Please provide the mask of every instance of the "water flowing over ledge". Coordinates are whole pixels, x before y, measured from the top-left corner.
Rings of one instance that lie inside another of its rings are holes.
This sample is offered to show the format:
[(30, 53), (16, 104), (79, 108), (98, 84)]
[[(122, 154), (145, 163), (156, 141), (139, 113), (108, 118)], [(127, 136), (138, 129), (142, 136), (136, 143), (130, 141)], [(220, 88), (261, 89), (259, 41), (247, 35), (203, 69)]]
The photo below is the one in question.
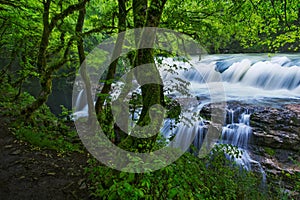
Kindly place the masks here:
[[(190, 63), (184, 63), (171, 58), (165, 59), (163, 63), (168, 66), (176, 64), (186, 69), (176, 70), (179, 78), (188, 80), (191, 84), (189, 89), (196, 95), (205, 97), (209, 96), (206, 83), (217, 82), (221, 82), (224, 86), (227, 100), (248, 99), (256, 100), (266, 98), (279, 98), (300, 99), (300, 54), (279, 54), (269, 58), (267, 54), (236, 54), (232, 55), (228, 55), (208, 55), (204, 57), (199, 61), (197, 57), (193, 57)], [(166, 73), (162, 73), (163, 79), (167, 79), (170, 74)], [(165, 71), (163, 66), (161, 71)]]
[[(278, 174), (282, 171), (290, 173), (299, 173), (300, 169), (295, 166), (290, 158), (294, 160), (300, 160), (299, 152), (300, 142), (300, 105), (300, 54), (278, 54), (270, 57), (266, 54), (236, 54), (234, 55), (209, 55), (202, 57), (200, 61), (197, 57), (193, 57), (191, 61), (185, 62), (179, 59), (163, 58), (159, 69), (163, 80), (167, 96), (173, 100), (182, 103), (182, 117), (176, 125), (175, 119), (166, 118), (161, 131), (164, 136), (171, 141), (173, 147), (191, 151), (196, 155), (196, 151), (190, 149), (190, 140), (199, 151), (207, 134), (208, 124), (219, 132), (220, 136), (215, 142), (237, 146), (243, 153), (241, 158), (235, 160), (239, 165), (248, 170), (253, 170), (261, 172), (264, 182), (269, 174)], [(208, 84), (219, 83), (224, 87), (225, 100), (228, 106), (224, 112), (224, 120), (212, 125), (210, 120), (213, 114), (210, 110), (212, 106)], [(79, 118), (87, 116), (87, 107), (84, 92), (80, 91), (74, 105), (77, 112), (73, 113)], [(139, 113), (138, 108), (131, 119), (138, 119)], [(286, 184), (287, 189), (292, 189), (292, 185)], [(186, 118), (191, 119), (196, 115), (193, 120), (185, 122)], [(184, 96), (185, 92), (189, 93), (189, 97)], [(118, 88), (111, 93), (118, 93)]]

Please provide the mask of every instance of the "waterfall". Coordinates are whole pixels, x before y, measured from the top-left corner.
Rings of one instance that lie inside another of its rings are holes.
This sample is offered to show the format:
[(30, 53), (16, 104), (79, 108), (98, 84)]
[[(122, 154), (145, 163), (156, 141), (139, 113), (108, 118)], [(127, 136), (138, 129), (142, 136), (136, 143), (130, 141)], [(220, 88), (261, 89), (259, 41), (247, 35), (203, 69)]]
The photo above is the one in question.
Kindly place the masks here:
[(75, 110), (78, 111), (82, 110), (87, 104), (87, 102), (85, 92), (83, 88), (82, 90), (79, 91), (81, 92), (79, 92), (75, 102)]
[[(249, 153), (249, 142), (251, 138), (252, 133), (252, 129), (250, 125), (250, 120), (251, 114), (250, 110), (238, 108), (231, 108), (226, 110), (226, 115), (225, 124), (222, 128), (220, 140), (215, 142), (218, 144), (229, 144), (237, 147), (242, 154), (238, 158), (234, 158), (233, 161), (239, 166), (249, 171), (254, 168), (261, 173), (262, 177), (262, 187), (266, 181), (266, 174), (264, 170), (259, 162), (252, 159)], [(197, 156), (197, 154), (201, 148), (203, 142), (207, 132), (208, 128), (205, 124), (205, 121), (201, 118), (198, 120), (196, 120), (189, 124), (182, 122), (176, 124), (174, 120), (170, 119), (166, 119), (163, 127), (161, 131), (164, 137), (170, 142), (170, 146), (177, 148), (179, 148), (184, 151), (188, 151), (192, 153)], [(232, 157), (228, 155), (224, 155), (229, 159), (232, 160)], [(203, 106), (199, 106), (201, 110)], [(189, 148), (193, 146), (195, 148)]]
[[(278, 55), (270, 57), (266, 54), (237, 54), (233, 55), (211, 55), (203, 56), (200, 62), (197, 57), (192, 57), (191, 62), (184, 62), (177, 59), (169, 58), (163, 58), (159, 68), (164, 85), (164, 89), (169, 91), (170, 95), (174, 94), (178, 95), (188, 89), (194, 96), (204, 98), (210, 98), (210, 92), (207, 88), (207, 83), (212, 82), (221, 82), (224, 87), (227, 100), (241, 100), (273, 98), (291, 98), (300, 99), (300, 60), (298, 54), (282, 55)], [(87, 111), (86, 106), (86, 101), (83, 89), (78, 95), (75, 103), (76, 111), (81, 112), (75, 114), (82, 115)], [(114, 90), (115, 94), (119, 90)]]
[(192, 141), (192, 145), (198, 150), (195, 154), (199, 151), (201, 147), (207, 131), (207, 128), (202, 119), (194, 121), (193, 122), (193, 123), (189, 125), (183, 122), (181, 122), (177, 124), (173, 128), (173, 132), (170, 132), (166, 131), (166, 126), (167, 127), (170, 126), (169, 123), (171, 121), (165, 121), (167, 122), (162, 131), (166, 132), (162, 132), (163, 135), (168, 136), (169, 139), (171, 135), (172, 136), (176, 136), (169, 145), (175, 148), (179, 148), (183, 151), (193, 151), (194, 153), (194, 150), (190, 149), (191, 143)]
[(216, 62), (216, 68), (221, 74), (224, 81), (231, 83), (240, 83), (247, 86), (251, 86), (268, 90), (276, 90), (283, 89), (292, 90), (300, 86), (300, 65), (299, 59), (291, 59), (285, 56), (278, 56), (272, 58), (259, 60), (255, 59), (247, 58), (225, 65), (226, 67), (218, 62)]
[[(210, 103), (211, 94), (207, 86), (208, 83), (221, 83), (225, 91), (226, 101), (230, 101), (255, 104), (276, 106), (283, 105), (285, 101), (289, 102), (294, 101), (298, 102), (300, 98), (300, 54), (295, 54), (285, 55), (281, 54), (270, 57), (266, 54), (236, 54), (234, 55), (214, 55), (202, 56), (200, 62), (198, 57), (192, 57), (191, 62), (185, 62), (170, 58), (163, 58), (159, 65), (160, 72), (164, 85), (165, 94), (171, 98), (175, 97), (184, 101), (184, 105), (191, 109), (185, 109), (182, 115), (192, 119), (192, 112), (199, 113), (205, 103)], [(242, 153), (241, 157), (234, 159), (235, 163), (247, 170), (261, 171), (263, 185), (266, 180), (266, 175), (260, 163), (252, 158), (250, 141), (252, 134), (252, 129), (250, 125), (250, 119), (253, 111), (238, 108), (238, 103), (234, 106), (226, 109), (226, 118), (220, 133), (221, 135), (216, 144), (228, 144), (236, 146)], [(208, 128), (205, 120), (199, 118), (188, 121), (181, 119), (179, 123), (172, 119), (165, 119), (161, 132), (171, 147), (179, 148), (183, 151), (189, 151), (197, 156), (197, 150), (199, 151), (206, 136)], [(74, 120), (82, 116), (87, 116), (88, 110), (84, 93), (81, 90), (76, 98), (75, 106), (76, 110)], [(135, 121), (138, 119), (140, 110), (136, 110), (131, 117), (131, 127), (135, 126)], [(199, 100), (199, 106), (191, 105), (186, 100), (193, 98)], [(187, 98), (183, 97), (186, 91), (192, 95)], [(117, 85), (114, 89), (116, 94), (119, 91)]]
[(248, 111), (243, 112), (239, 117), (238, 115), (238, 121), (236, 124), (235, 120), (236, 116), (235, 115), (235, 110), (229, 109), (231, 110), (227, 110), (227, 111), (229, 118), (230, 123), (223, 127), (221, 139), (222, 143), (231, 144), (238, 147), (243, 148), (247, 148), (251, 134), (252, 134), (252, 130), (250, 126), (250, 115)]
[(167, 118), (164, 122), (164, 124), (160, 131), (162, 135), (166, 138), (169, 143), (169, 146), (180, 149), (183, 151), (189, 151), (191, 152), (195, 150), (190, 149), (191, 144), (198, 150), (195, 154), (199, 151), (201, 147), (207, 131), (207, 127), (204, 121), (201, 117), (193, 117), (193, 114), (198, 113), (203, 107), (207, 103), (203, 103), (195, 106), (191, 109), (190, 109), (183, 114), (184, 118), (182, 117), (178, 123), (176, 120)]
[(249, 142), (252, 132), (252, 130), (250, 126), (250, 114), (248, 110), (245, 111), (240, 114), (239, 113), (239, 109), (235, 110), (231, 109), (227, 110), (227, 116), (229, 116), (229, 120), (225, 120), (231, 122), (223, 127), (222, 130), (221, 139), (220, 143), (226, 144), (230, 144), (237, 147), (242, 153), (241, 158), (235, 158), (235, 161), (241, 166), (248, 170), (251, 170), (251, 164), (252, 160), (249, 155), (247, 150)]
[(76, 106), (73, 109), (76, 111), (70, 116), (73, 121), (78, 119), (80, 118), (87, 117), (88, 115), (88, 107), (86, 93), (84, 89), (82, 89), (78, 94), (78, 95), (74, 104), (72, 104)]
[[(254, 165), (262, 175), (262, 187), (266, 181), (266, 174), (264, 170), (259, 162), (252, 159), (249, 153), (248, 145), (252, 134), (252, 129), (250, 125), (250, 118), (251, 114), (249, 110), (245, 110), (241, 112), (241, 108), (236, 108), (236, 110), (232, 109), (228, 109), (227, 111), (229, 119), (230, 123), (226, 125), (222, 128), (222, 132), (221, 139), (220, 143), (226, 144), (230, 144), (236, 146), (242, 153), (241, 157), (238, 158), (234, 158), (234, 161), (240, 166), (247, 170), (251, 170)], [(231, 159), (228, 155), (227, 158)]]
[[(195, 97), (196, 96), (209, 98), (210, 94), (207, 88), (207, 83), (221, 83), (224, 87), (227, 100), (248, 100), (270, 98), (293, 98), (300, 99), (300, 60), (298, 54), (282, 55), (281, 54), (271, 57), (266, 54), (249, 54), (245, 55), (239, 54), (233, 55), (213, 55), (203, 56), (200, 62), (196, 56), (189, 63), (176, 60), (169, 58), (163, 59), (160, 68), (161, 75), (163, 80), (169, 80), (173, 78), (173, 88), (164, 82), (166, 88), (177, 89), (174, 83), (179, 80), (184, 80), (189, 83), (188, 87)], [(171, 66), (181, 66), (176, 68)], [(180, 82), (176, 84), (180, 86)]]
[(288, 67), (284, 67), (276, 63), (266, 62), (259, 62), (255, 64), (245, 73), (245, 75), (241, 78), (241, 82), (247, 85), (249, 85), (266, 89), (274, 90), (275, 89), (287, 89), (291, 90), (294, 89), (298, 87), (300, 83), (300, 67), (296, 66)]

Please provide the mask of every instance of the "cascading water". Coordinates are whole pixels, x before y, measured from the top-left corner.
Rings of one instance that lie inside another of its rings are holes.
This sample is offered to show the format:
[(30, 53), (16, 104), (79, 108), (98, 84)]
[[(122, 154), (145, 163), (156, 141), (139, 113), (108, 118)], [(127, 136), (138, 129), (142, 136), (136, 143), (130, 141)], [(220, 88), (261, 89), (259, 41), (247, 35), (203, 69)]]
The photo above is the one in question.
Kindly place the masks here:
[[(191, 84), (189, 88), (193, 95), (205, 100), (209, 99), (210, 93), (207, 89), (206, 84), (212, 82), (220, 82), (224, 85), (226, 97), (228, 101), (235, 101), (254, 104), (259, 103), (260, 105), (277, 106), (282, 105), (286, 102), (290, 103), (294, 101), (299, 101), (300, 97), (300, 60), (298, 55), (283, 55), (275, 56), (271, 58), (266, 55), (212, 55), (202, 59), (200, 62), (194, 58), (193, 69), (186, 63), (181, 64), (171, 59), (166, 59), (167, 66), (172, 66), (174, 63), (188, 69), (176, 71), (179, 78), (184, 80), (188, 80)], [(248, 170), (254, 169), (261, 172), (263, 178), (262, 182), (265, 183), (266, 179), (266, 175), (260, 163), (251, 158), (249, 148), (249, 143), (252, 133), (252, 129), (250, 126), (250, 117), (252, 112), (246, 110), (242, 111), (233, 107), (227, 111), (226, 122), (222, 129), (219, 143), (230, 144), (236, 146), (242, 153), (241, 158), (236, 158), (235, 162), (244, 168)], [(207, 131), (203, 122), (196, 121), (192, 127), (186, 127), (186, 124), (178, 123), (176, 128), (172, 127), (172, 134), (179, 136), (173, 139), (174, 143), (182, 145), (187, 150), (186, 143), (191, 137), (195, 139), (192, 144), (199, 150)], [(171, 135), (167, 128), (171, 121), (167, 120), (162, 131), (164, 135)], [(168, 78), (168, 75), (162, 74), (162, 78)]]
[[(193, 95), (206, 99), (210, 97), (210, 91), (207, 90), (207, 83), (212, 82), (221, 82), (224, 87), (227, 100), (232, 100), (255, 101), (260, 103), (268, 103), (268, 101), (262, 102), (264, 99), (277, 98), (300, 99), (300, 59), (298, 54), (284, 55), (279, 55), (271, 57), (265, 54), (238, 54), (234, 55), (213, 55), (203, 56), (200, 62), (197, 57), (193, 57), (191, 62), (193, 69), (189, 63), (167, 58), (162, 60), (162, 66), (160, 67), (162, 79), (165, 80), (171, 80), (175, 73), (179, 79), (186, 80), (190, 83), (189, 87), (184, 81), (181, 86), (188, 86)], [(80, 92), (74, 105), (80, 112), (84, 110), (84, 101), (82, 101), (82, 93)], [(182, 67), (173, 69), (173, 73), (166, 73), (173, 64)], [(172, 88), (168, 84), (164, 82), (165, 88), (171, 88), (170, 90), (180, 90), (180, 88)]]
[(226, 144), (230, 144), (237, 147), (242, 153), (241, 158), (235, 158), (235, 161), (241, 166), (248, 170), (251, 170), (251, 163), (256, 162), (250, 158), (248, 151), (248, 147), (252, 132), (252, 128), (250, 126), (250, 115), (251, 115), (248, 110), (245, 111), (240, 114), (239, 109), (235, 110), (231, 109), (227, 111), (230, 121), (227, 125), (223, 126), (222, 130), (221, 139), (220, 143)]
[(251, 127), (249, 126), (250, 122), (250, 115), (247, 111), (242, 113), (239, 117), (238, 122), (234, 122), (235, 116), (235, 112), (234, 110), (231, 110), (227, 111), (230, 118), (230, 123), (223, 127), (221, 139), (222, 143), (231, 144), (238, 147), (243, 148), (247, 148), (252, 131)]
[[(213, 82), (221, 82), (224, 86), (226, 96), (228, 100), (253, 99), (269, 97), (276, 98), (287, 98), (300, 97), (300, 62), (299, 55), (278, 55), (271, 58), (264, 54), (252, 55), (247, 55), (211, 55), (204, 57), (199, 62), (196, 57), (191, 62), (194, 68), (187, 70), (177, 71), (182, 79), (186, 79), (190, 81), (191, 85), (190, 89), (196, 95), (209, 96), (209, 92), (206, 87), (206, 83)], [(183, 65), (170, 59), (166, 59), (165, 62), (171, 67), (173, 64)], [(188, 64), (184, 63), (183, 66), (188, 68)], [(221, 75), (222, 80), (218, 79)]]
[[(160, 69), (162, 80), (171, 80), (176, 76), (177, 85), (173, 86), (171, 81), (164, 84), (164, 88), (169, 91), (168, 95), (181, 98), (179, 90), (184, 90), (187, 88), (193, 96), (199, 98), (199, 105), (193, 112), (199, 113), (203, 105), (210, 102), (210, 92), (207, 88), (207, 83), (214, 82), (220, 82), (224, 87), (227, 101), (234, 101), (255, 104), (274, 106), (283, 105), (287, 102), (299, 102), (300, 98), (300, 54), (286, 55), (278, 55), (271, 57), (265, 54), (237, 54), (235, 55), (213, 55), (203, 56), (200, 62), (197, 57), (193, 58), (191, 62), (193, 67), (189, 63), (171, 59), (172, 58), (163, 59)], [(248, 170), (255, 168), (260, 170), (265, 182), (265, 174), (259, 162), (252, 159), (249, 150), (249, 140), (251, 139), (252, 129), (250, 126), (250, 118), (253, 111), (242, 110), (232, 107), (226, 111), (226, 117), (225, 124), (222, 129), (219, 143), (230, 144), (238, 147), (243, 153), (241, 158), (234, 160), (239, 164)], [(163, 127), (161, 131), (164, 136), (173, 141), (172, 146), (179, 147), (184, 151), (189, 150), (190, 140), (194, 138), (193, 145), (198, 149), (200, 149), (207, 132), (207, 127), (203, 119), (197, 119), (187, 123), (181, 122), (175, 125), (175, 120), (170, 119), (166, 119)], [(79, 103), (82, 99), (80, 93), (75, 103), (76, 107), (80, 109), (74, 114), (80, 116), (87, 116), (87, 107), (84, 107)], [(174, 68), (173, 73), (166, 73), (169, 69), (174, 64), (183, 68)], [(190, 115), (187, 111), (185, 115)], [(138, 116), (133, 117), (138, 119)], [(188, 82), (180, 81), (184, 80)]]
[[(264, 187), (266, 180), (266, 174), (264, 170), (259, 162), (252, 159), (249, 153), (248, 148), (251, 137), (252, 132), (252, 128), (250, 126), (250, 118), (251, 114), (249, 110), (240, 111), (242, 110), (239, 108), (235, 109), (226, 109), (226, 117), (225, 121), (228, 123), (222, 127), (221, 136), (220, 140), (215, 143), (218, 144), (229, 144), (234, 146), (238, 148), (241, 153), (240, 157), (234, 159), (235, 163), (243, 168), (247, 170), (252, 170), (253, 167), (261, 173), (262, 177), (262, 187)], [(189, 151), (197, 155), (197, 152), (200, 150), (207, 132), (208, 128), (205, 124), (204, 120), (202, 118), (195, 121), (190, 126), (183, 122), (176, 124), (175, 120), (169, 119), (166, 120), (164, 126), (161, 130), (162, 134), (167, 138), (172, 138), (172, 136), (177, 135), (174, 138), (171, 146), (173, 147), (180, 148), (184, 151)], [(196, 149), (196, 151), (188, 147), (194, 146)], [(232, 159), (230, 155), (226, 155), (227, 159)]]
[[(248, 109), (244, 111), (240, 114), (240, 110), (238, 107), (237, 110), (231, 110), (233, 109), (228, 110), (228, 115), (231, 122), (225, 126), (224, 126), (222, 130), (221, 143), (226, 144), (231, 144), (237, 147), (242, 153), (241, 157), (237, 158), (234, 158), (234, 161), (240, 166), (241, 166), (247, 170), (251, 170), (253, 165), (259, 170), (262, 175), (262, 183), (263, 187), (266, 181), (266, 174), (260, 163), (252, 159), (249, 153), (248, 145), (252, 134), (252, 129), (250, 126), (250, 118), (251, 114)], [(235, 121), (235, 119), (238, 119), (238, 122)]]
[[(176, 136), (172, 141), (171, 146), (175, 148), (179, 148), (184, 151), (189, 150), (190, 144), (191, 146), (191, 140), (193, 146), (199, 150), (197, 151), (199, 151), (201, 147), (207, 131), (207, 127), (204, 122), (202, 118), (198, 119), (195, 119), (188, 122), (187, 121), (178, 123), (176, 124), (175, 120), (170, 119), (166, 119), (163, 127), (161, 130), (161, 132), (165, 138), (169, 141), (169, 139), (175, 136)], [(194, 153), (197, 154), (197, 152)]]
[(88, 107), (87, 103), (86, 96), (84, 89), (82, 89), (78, 94), (77, 98), (76, 98), (74, 110), (75, 110), (74, 114), (70, 116), (72, 120), (76, 120), (83, 117), (87, 117), (88, 115)]
[(84, 90), (83, 89), (81, 90), (80, 91), (76, 99), (75, 104), (76, 111), (81, 111), (87, 104), (87, 103)]

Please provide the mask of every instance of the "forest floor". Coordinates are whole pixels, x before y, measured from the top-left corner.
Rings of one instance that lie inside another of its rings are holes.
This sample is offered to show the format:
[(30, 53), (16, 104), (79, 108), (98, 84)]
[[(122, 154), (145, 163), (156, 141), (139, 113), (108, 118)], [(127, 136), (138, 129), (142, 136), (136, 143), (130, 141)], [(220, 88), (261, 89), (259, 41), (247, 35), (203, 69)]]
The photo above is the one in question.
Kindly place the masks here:
[(78, 199), (90, 199), (89, 197), (87, 179), (86, 175), (84, 175), (84, 168), (86, 165), (88, 157), (86, 153), (67, 153), (61, 154), (52, 150), (42, 150), (35, 148), (28, 144), (20, 141), (16, 139), (9, 129), (7, 119), (2, 118), (0, 121), (0, 200), (27, 199)]

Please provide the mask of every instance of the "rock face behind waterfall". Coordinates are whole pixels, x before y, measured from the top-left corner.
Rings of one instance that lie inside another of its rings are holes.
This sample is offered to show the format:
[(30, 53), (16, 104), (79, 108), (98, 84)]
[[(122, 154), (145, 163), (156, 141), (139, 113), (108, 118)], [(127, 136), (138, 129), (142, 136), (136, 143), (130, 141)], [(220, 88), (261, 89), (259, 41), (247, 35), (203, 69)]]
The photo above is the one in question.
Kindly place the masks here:
[[(295, 164), (295, 161), (300, 161), (300, 104), (293, 104), (278, 108), (260, 106), (249, 104), (244, 104), (240, 102), (229, 102), (227, 105), (227, 114), (233, 108), (237, 108), (235, 112), (243, 112), (247, 109), (251, 114), (250, 121), (250, 125), (252, 129), (252, 134), (249, 141), (248, 149), (252, 158), (261, 164), (267, 174), (267, 181), (283, 185), (283, 187), (293, 192), (294, 184), (284, 174), (289, 174), (293, 175), (300, 172), (299, 164)], [(207, 105), (201, 110), (200, 115), (206, 119), (210, 119), (212, 114), (211, 109), (212, 107), (216, 108), (219, 105)], [(278, 180), (272, 179), (276, 176), (281, 178), (282, 183), (279, 183)], [(224, 116), (224, 124), (229, 123), (225, 121), (229, 118)]]
[[(295, 105), (290, 105), (280, 108), (269, 108), (257, 109), (251, 117), (251, 125), (253, 129), (253, 139), (252, 143), (257, 147), (254, 152), (267, 173), (270, 175), (269, 181), (279, 182), (277, 180), (272, 180), (273, 177), (281, 177), (283, 187), (293, 192), (295, 186), (294, 182), (289, 179), (285, 174), (290, 174), (295, 176), (295, 173), (300, 173), (299, 163), (300, 161), (300, 105), (293, 104)], [(298, 161), (298, 165), (294, 163)], [(300, 195), (299, 193), (294, 195)]]
[(287, 150), (300, 151), (300, 113), (295, 112), (296, 108), (300, 108), (300, 105), (290, 105), (283, 108), (259, 108), (255, 111), (251, 117), (251, 126), (253, 127), (254, 143), (260, 146), (265, 146), (276, 149), (283, 149)]

